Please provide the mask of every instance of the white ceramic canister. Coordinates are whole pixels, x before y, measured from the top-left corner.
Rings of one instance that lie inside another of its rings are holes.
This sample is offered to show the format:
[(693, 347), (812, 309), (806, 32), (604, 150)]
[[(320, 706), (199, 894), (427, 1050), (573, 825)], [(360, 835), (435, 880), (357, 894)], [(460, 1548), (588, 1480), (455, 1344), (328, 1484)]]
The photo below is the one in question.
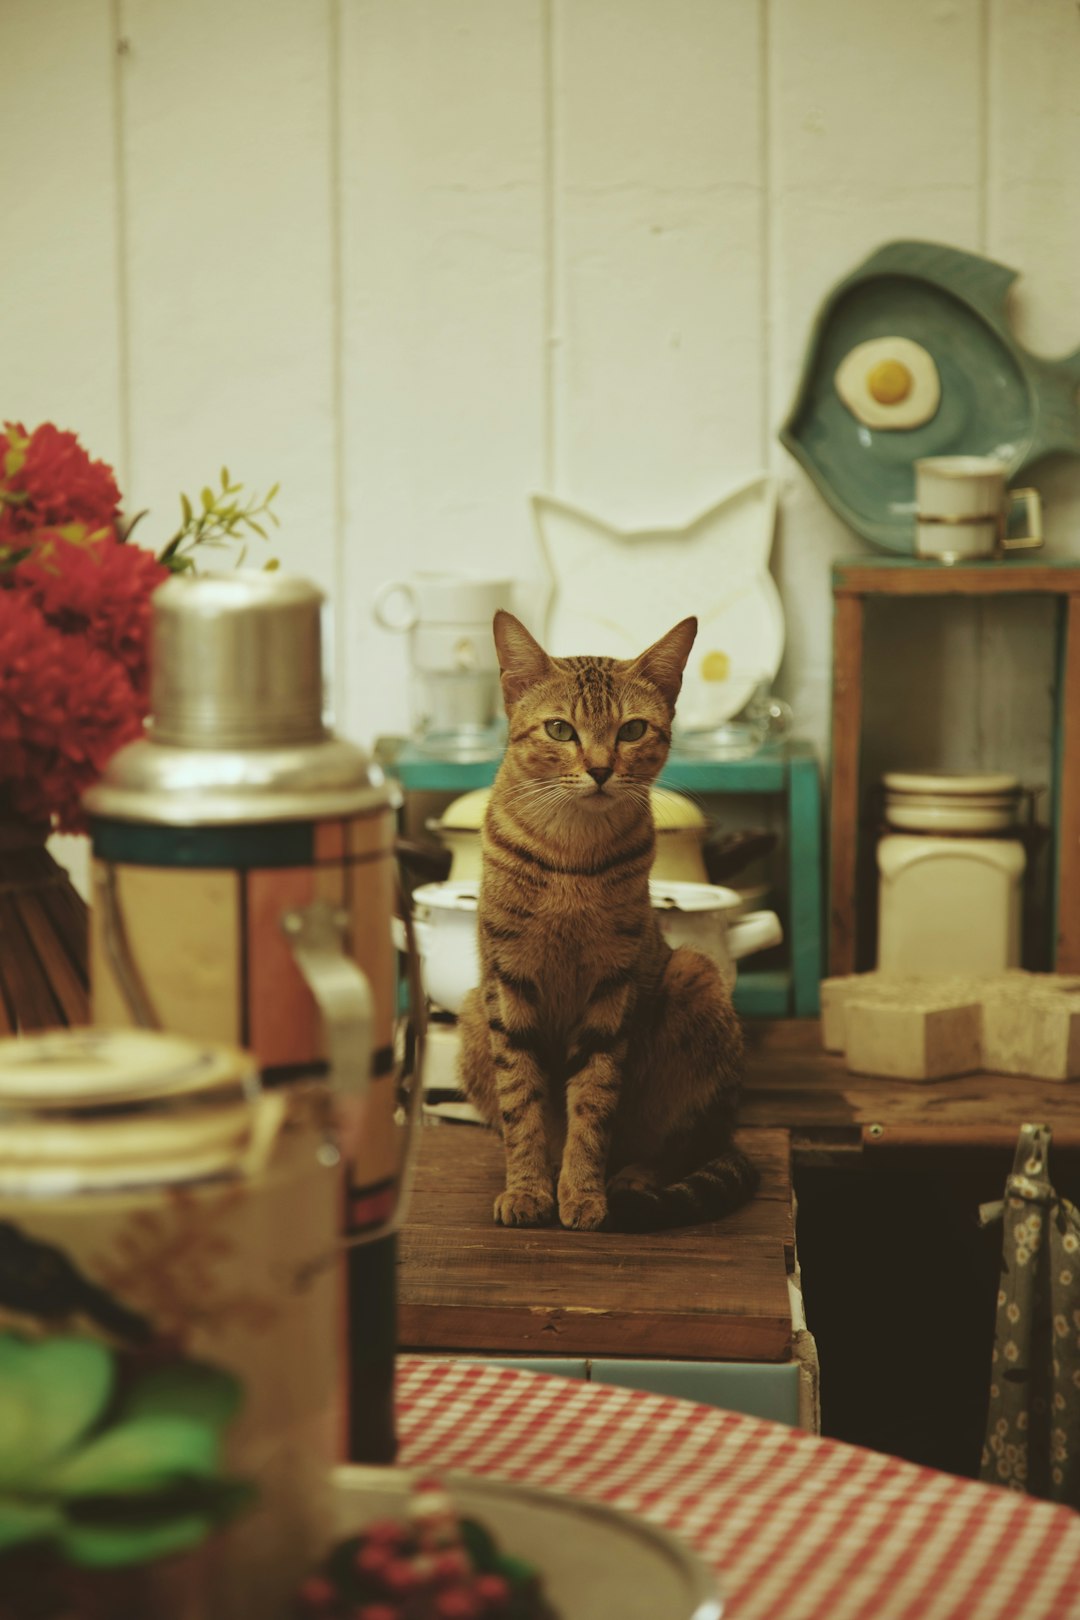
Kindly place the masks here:
[(344, 1225), (355, 1246), (350, 1255), (351, 1457), (381, 1463), (393, 1456), (394, 1227), (402, 1212), (408, 1132), (399, 1127), (398, 962), (391, 930), (398, 895), (395, 850), (397, 793), (360, 749), (329, 732), (324, 723), (320, 591), (308, 581), (283, 574), (239, 570), (229, 574), (176, 577), (153, 597), (150, 725), (146, 736), (117, 752), (86, 799), (92, 831), (94, 900), (91, 910), (92, 1009), (95, 1025), (157, 1028), (250, 1048), (274, 1085), (320, 1074), (333, 1076), (348, 1172)]
[[(265, 1092), (251, 1056), (213, 1043), (148, 1031), (75, 1029), (0, 1041), (0, 1400), (5, 1503), (9, 1511), (20, 1490), (38, 1494), (43, 1564), (101, 1566), (119, 1586), (110, 1620), (287, 1620), (292, 1593), (324, 1541), (330, 1467), (341, 1456), (343, 1296), (337, 1264), (341, 1181), (326, 1151), (330, 1128), (325, 1086)], [(225, 1443), (219, 1473), (254, 1486), (255, 1502), (206, 1540), (195, 1523), (185, 1557), (108, 1569), (117, 1557), (143, 1559), (154, 1542), (115, 1551), (133, 1522), (181, 1550), (197, 1504), (162, 1512), (154, 1495), (173, 1466), (182, 1472), (196, 1454), (206, 1466), (204, 1394), (214, 1408), (222, 1385), (240, 1405), (225, 1427), (211, 1429)], [(65, 1344), (90, 1339), (95, 1378), (68, 1388), (57, 1371), (36, 1379), (33, 1367), (54, 1339), (62, 1361)], [(111, 1486), (131, 1504), (131, 1520), (113, 1504), (100, 1532), (94, 1500)], [(53, 1430), (67, 1462), (57, 1466), (46, 1444)], [(25, 1442), (44, 1435), (42, 1456)], [(20, 1442), (30, 1473), (18, 1474)]]
[[(777, 914), (765, 910), (739, 916), (743, 898), (733, 890), (705, 884), (650, 882), (650, 894), (663, 933), (673, 947), (687, 944), (716, 960), (729, 986), (734, 985), (737, 959), (782, 943), (782, 930)], [(424, 885), (414, 891), (415, 927), (425, 990), (434, 1004), (456, 1015), (466, 995), (480, 980), (480, 962), (477, 935), (478, 884), (469, 882), (448, 882)]]
[(959, 776), (898, 772), (885, 775), (885, 820), (892, 830), (879, 840), (877, 854), (879, 877), (878, 970), (917, 978), (994, 973), (1020, 965), (1025, 847), (1015, 835), (1022, 793), (1017, 778), (1003, 773)]

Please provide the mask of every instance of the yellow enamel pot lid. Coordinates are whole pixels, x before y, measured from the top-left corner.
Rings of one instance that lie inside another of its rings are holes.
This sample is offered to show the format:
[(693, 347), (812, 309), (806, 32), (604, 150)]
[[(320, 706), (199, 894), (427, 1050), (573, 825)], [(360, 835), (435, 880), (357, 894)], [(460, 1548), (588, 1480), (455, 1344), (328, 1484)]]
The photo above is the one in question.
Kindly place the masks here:
[(482, 825), (492, 791), (490, 787), (471, 791), (454, 800), (443, 812), (440, 823), (442, 828), (460, 830), (478, 830)]
[(1012, 795), (1020, 791), (1020, 781), (1015, 775), (1003, 773), (957, 774), (929, 772), (889, 772), (882, 777), (885, 788), (890, 792), (917, 794), (931, 794), (936, 796), (981, 797), (988, 795)]
[(156, 1031), (116, 1029), (73, 1028), (0, 1040), (0, 1107), (69, 1110), (169, 1101), (190, 1095), (207, 1101), (216, 1093), (256, 1092), (259, 1077), (253, 1057), (239, 1049)]
[[(703, 829), (708, 825), (706, 816), (692, 800), (670, 789), (654, 787), (651, 791), (653, 818), (659, 832), (691, 829)], [(491, 796), (491, 787), (470, 791), (453, 801), (445, 810), (438, 825), (443, 830), (477, 831), (481, 828)]]

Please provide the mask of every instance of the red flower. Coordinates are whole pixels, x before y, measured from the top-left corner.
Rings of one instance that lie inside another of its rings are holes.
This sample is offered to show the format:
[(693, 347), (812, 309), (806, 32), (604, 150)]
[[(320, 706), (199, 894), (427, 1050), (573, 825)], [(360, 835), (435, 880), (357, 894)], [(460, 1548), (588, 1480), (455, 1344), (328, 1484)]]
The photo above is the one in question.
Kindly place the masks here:
[(85, 830), (79, 796), (96, 780), (116, 748), (140, 735), (146, 707), (123, 665), (99, 647), (88, 647), (81, 636), (67, 635), (46, 620), (27, 592), (0, 591), (0, 792), (16, 812), (37, 823), (54, 822), (63, 831)]
[(112, 469), (104, 462), (92, 460), (73, 433), (62, 431), (50, 423), (42, 424), (29, 435), (21, 424), (6, 423), (0, 438), (0, 545), (18, 544), (37, 528), (81, 523), (90, 531), (115, 526), (119, 515), (120, 495)]
[[(151, 594), (169, 573), (151, 554), (117, 539), (120, 497), (112, 469), (89, 456), (74, 435), (47, 423), (28, 434), (21, 424), (8, 424), (0, 439), (0, 566), (8, 560), (0, 575), (0, 801), (27, 819), (67, 831), (85, 830), (80, 794), (97, 780), (115, 749), (140, 735), (147, 708), (147, 642)], [(11, 567), (11, 551), (29, 554)]]
[(153, 591), (169, 577), (169, 570), (148, 552), (135, 545), (119, 543), (111, 534), (79, 544), (52, 529), (34, 536), (32, 554), (8, 573), (8, 583), (21, 592), (26, 592), (48, 623), (68, 633), (85, 637), (89, 645), (103, 649), (124, 665), (138, 693), (145, 694), (149, 685), (147, 645)]

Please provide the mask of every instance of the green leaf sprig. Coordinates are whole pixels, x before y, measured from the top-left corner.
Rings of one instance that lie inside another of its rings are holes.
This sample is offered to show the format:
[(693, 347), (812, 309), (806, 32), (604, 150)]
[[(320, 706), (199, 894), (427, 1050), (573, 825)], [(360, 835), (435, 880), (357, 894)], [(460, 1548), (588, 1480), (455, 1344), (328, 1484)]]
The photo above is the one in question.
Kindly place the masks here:
[[(224, 549), (239, 546), (234, 566), (242, 566), (247, 556), (247, 539), (252, 533), (264, 541), (269, 539), (265, 523), (278, 527), (281, 521), (271, 507), (280, 487), (276, 482), (261, 499), (254, 494), (244, 501), (244, 485), (232, 481), (228, 468), (223, 466), (220, 471), (220, 490), (205, 485), (196, 504), (185, 494), (180, 495), (182, 524), (160, 553), (157, 559), (174, 573), (192, 572), (196, 567), (194, 552), (203, 547)], [(263, 566), (267, 569), (277, 569), (277, 560), (272, 558)]]

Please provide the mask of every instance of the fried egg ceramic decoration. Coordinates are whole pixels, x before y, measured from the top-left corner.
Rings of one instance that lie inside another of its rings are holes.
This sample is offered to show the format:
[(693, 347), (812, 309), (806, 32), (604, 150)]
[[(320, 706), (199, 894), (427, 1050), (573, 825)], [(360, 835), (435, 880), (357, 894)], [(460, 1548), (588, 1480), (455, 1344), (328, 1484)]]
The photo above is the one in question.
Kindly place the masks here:
[(676, 732), (707, 732), (740, 713), (761, 684), (771, 682), (778, 670), (784, 647), (784, 617), (778, 591), (768, 568), (776, 513), (776, 484), (762, 475), (741, 486), (681, 527), (624, 530), (565, 502), (544, 496), (533, 496), (534, 516), (553, 583), (543, 643), (556, 657), (584, 654), (632, 658), (682, 618), (695, 613), (700, 627), (685, 673), (676, 718)]
[(931, 421), (938, 408), (942, 391), (938, 371), (931, 354), (917, 342), (904, 337), (890, 336), (861, 342), (847, 354), (835, 372), (834, 381), (837, 393), (856, 419), (871, 428), (890, 430), (912, 429)]
[(925, 457), (968, 454), (1003, 462), (1010, 483), (1037, 461), (1052, 454), (1080, 455), (1080, 350), (1052, 360), (1032, 353), (1016, 340), (1007, 303), (1017, 273), (1003, 264), (938, 243), (897, 240), (878, 249), (830, 292), (811, 331), (796, 398), (779, 436), (841, 519), (870, 542), (895, 553), (915, 553), (914, 462)]

